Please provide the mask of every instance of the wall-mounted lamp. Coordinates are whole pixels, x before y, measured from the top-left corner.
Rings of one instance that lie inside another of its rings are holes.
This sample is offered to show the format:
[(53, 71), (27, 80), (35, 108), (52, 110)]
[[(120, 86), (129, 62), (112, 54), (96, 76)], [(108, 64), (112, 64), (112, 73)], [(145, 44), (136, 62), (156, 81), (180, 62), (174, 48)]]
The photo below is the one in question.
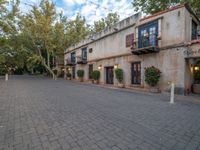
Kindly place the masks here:
[(72, 68), (68, 68), (68, 71), (72, 70), (70, 69)]
[(114, 69), (116, 69), (120, 67), (118, 66), (120, 65), (116, 64), (114, 65)]
[(98, 68), (100, 71), (102, 69), (102, 65), (99, 65)]
[(195, 66), (194, 69), (195, 71), (199, 71), (200, 69), (198, 66)]

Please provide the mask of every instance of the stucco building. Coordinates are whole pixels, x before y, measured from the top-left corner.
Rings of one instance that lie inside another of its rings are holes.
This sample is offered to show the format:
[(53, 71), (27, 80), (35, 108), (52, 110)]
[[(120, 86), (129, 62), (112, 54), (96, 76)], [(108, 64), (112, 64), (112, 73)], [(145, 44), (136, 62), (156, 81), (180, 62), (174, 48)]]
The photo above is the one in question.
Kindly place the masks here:
[(169, 90), (169, 82), (174, 82), (176, 87), (176, 92), (182, 94), (191, 92), (194, 82), (194, 72), (200, 70), (196, 65), (200, 59), (200, 42), (198, 39), (198, 33), (197, 29), (200, 24), (199, 20), (195, 14), (188, 5), (179, 5), (169, 9), (147, 17), (142, 18), (141, 12), (127, 18), (95, 35), (91, 36), (84, 40), (70, 47), (65, 50), (65, 64), (66, 72), (71, 71), (73, 79), (77, 79), (76, 70), (83, 69), (85, 73), (84, 77), (84, 81), (88, 81), (91, 79), (90, 72), (93, 70), (97, 70), (101, 71), (100, 84), (110, 84), (117, 85), (117, 81), (115, 77), (114, 70), (117, 67), (122, 68), (124, 72), (124, 83), (127, 88), (133, 88), (148, 89), (148, 85), (144, 82), (144, 69), (147, 67), (154, 66), (160, 69), (162, 74), (158, 85), (162, 92)]

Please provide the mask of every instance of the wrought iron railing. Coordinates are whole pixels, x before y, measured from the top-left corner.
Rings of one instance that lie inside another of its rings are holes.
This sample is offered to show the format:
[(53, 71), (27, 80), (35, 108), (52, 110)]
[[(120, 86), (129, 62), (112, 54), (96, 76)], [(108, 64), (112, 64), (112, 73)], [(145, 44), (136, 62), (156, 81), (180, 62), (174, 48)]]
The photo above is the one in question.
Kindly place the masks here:
[(158, 42), (159, 38), (157, 35), (158, 34), (148, 34), (150, 35), (142, 36), (140, 37), (133, 42), (133, 49), (141, 48), (158, 46)]

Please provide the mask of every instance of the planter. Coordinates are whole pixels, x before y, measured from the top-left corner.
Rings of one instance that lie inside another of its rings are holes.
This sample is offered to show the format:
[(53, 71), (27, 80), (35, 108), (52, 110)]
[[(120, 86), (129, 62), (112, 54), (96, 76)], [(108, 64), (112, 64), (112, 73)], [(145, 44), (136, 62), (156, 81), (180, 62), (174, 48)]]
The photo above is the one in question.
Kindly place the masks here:
[(66, 77), (67, 80), (71, 80), (71, 77)]
[(82, 82), (83, 82), (83, 78), (79, 78), (79, 81)]
[(118, 82), (117, 87), (122, 88), (124, 88), (124, 84), (123, 83), (119, 83)]
[(152, 93), (160, 93), (161, 92), (159, 88), (157, 87), (150, 87), (149, 91)]
[(99, 80), (94, 80), (94, 84), (99, 84)]
[(200, 94), (200, 84), (193, 84), (193, 93), (198, 94)]
[(90, 83), (94, 83), (94, 80), (92, 79), (91, 78)]

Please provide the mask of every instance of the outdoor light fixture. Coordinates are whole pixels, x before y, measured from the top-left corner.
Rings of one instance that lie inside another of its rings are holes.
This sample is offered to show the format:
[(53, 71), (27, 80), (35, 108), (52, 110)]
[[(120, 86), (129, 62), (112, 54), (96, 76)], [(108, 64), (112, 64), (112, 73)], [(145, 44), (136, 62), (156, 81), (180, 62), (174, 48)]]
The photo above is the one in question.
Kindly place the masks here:
[(120, 66), (117, 64), (116, 64), (114, 65), (114, 69), (116, 69)]
[(194, 70), (197, 71), (200, 69), (197, 65), (195, 68), (194, 66)]
[(102, 65), (99, 65), (98, 68), (100, 71), (102, 69)]
[(68, 68), (68, 72), (69, 71), (72, 69)]

